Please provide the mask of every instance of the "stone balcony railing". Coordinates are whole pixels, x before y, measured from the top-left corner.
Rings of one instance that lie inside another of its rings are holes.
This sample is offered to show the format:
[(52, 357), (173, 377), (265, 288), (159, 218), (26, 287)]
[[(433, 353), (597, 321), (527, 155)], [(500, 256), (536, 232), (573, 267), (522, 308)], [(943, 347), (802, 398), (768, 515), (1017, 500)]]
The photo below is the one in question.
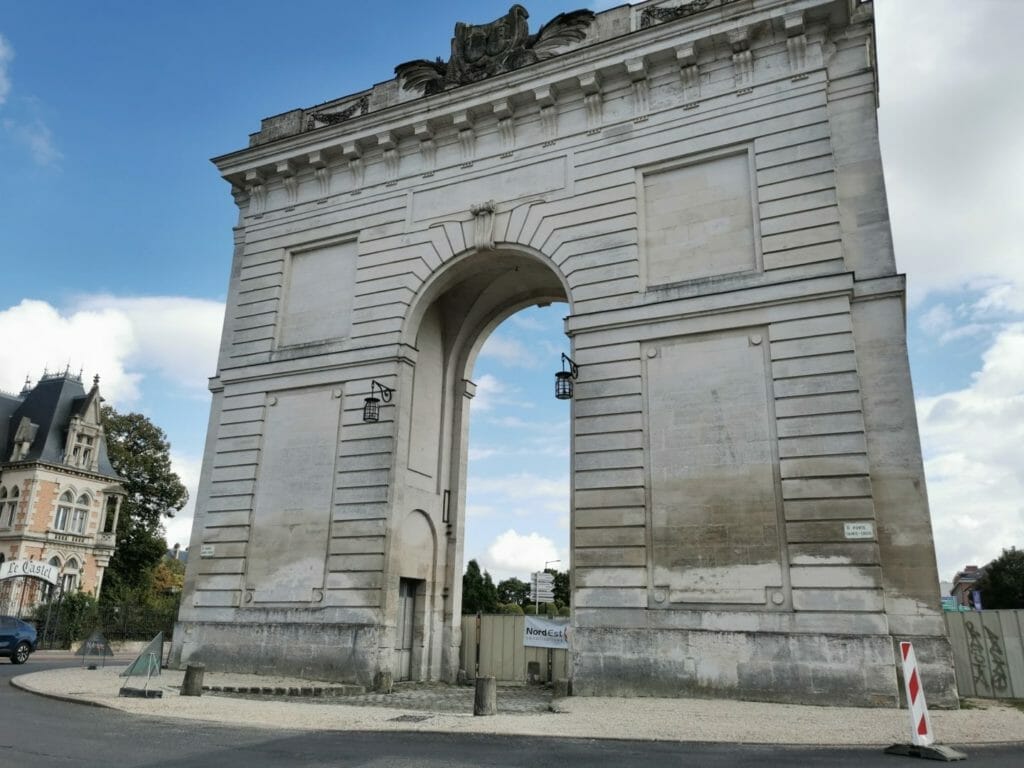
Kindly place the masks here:
[(80, 545), (84, 545), (88, 543), (90, 537), (83, 535), (63, 531), (47, 530), (47, 540), (49, 541)]
[(100, 548), (104, 548), (113, 549), (115, 545), (115, 535), (113, 532), (105, 533), (99, 533), (90, 536), (63, 531), (52, 530), (48, 530), (46, 535), (47, 541), (84, 546), (94, 546)]

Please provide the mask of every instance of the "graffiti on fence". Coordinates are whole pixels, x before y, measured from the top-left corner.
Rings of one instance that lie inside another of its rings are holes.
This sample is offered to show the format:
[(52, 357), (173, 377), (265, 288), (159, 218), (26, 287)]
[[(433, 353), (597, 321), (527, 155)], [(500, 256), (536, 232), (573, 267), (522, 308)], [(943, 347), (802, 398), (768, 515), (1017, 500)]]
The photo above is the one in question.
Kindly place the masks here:
[(964, 625), (967, 636), (967, 643), (971, 666), (971, 675), (975, 686), (990, 687), (986, 674), (986, 667), (985, 654), (981, 636), (973, 622), (965, 620)]
[(993, 690), (1006, 692), (1009, 684), (1006, 657), (998, 636), (987, 627), (983, 627), (988, 643), (991, 673), (991, 681)]

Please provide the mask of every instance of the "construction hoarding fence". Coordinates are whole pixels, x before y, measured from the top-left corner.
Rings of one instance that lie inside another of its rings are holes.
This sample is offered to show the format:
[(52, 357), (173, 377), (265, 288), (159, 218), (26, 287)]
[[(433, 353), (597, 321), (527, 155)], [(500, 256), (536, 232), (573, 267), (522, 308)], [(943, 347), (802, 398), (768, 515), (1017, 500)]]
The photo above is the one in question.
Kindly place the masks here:
[(992, 698), (1013, 698), (1024, 699), (1024, 610), (992, 610), (978, 612), (946, 613), (945, 616), (954, 657), (957, 683), (961, 695), (969, 697)]
[[(498, 682), (528, 682), (528, 665), (533, 661), (539, 665), (541, 680), (545, 682), (555, 679), (567, 679), (569, 675), (569, 652), (566, 648), (532, 647), (525, 645), (527, 621), (535, 621), (537, 617), (518, 615), (464, 615), (462, 619), (462, 638), (460, 666), (468, 676), (494, 676)], [(549, 650), (551, 655), (551, 667), (549, 673), (548, 662)], [(553, 624), (549, 620), (539, 619), (546, 624)]]

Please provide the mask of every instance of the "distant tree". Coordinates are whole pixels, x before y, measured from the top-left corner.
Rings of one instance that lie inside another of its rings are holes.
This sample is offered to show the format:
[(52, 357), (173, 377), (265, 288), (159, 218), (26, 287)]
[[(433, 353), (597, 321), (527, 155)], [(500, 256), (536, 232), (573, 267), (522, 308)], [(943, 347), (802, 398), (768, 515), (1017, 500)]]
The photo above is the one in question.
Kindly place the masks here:
[(481, 570), (476, 560), (472, 559), (468, 563), (463, 579), (463, 599), (462, 610), (463, 614), (486, 613), (495, 613), (499, 602), (498, 591), (489, 573)]
[(555, 602), (561, 606), (569, 606), (570, 602), (570, 578), (569, 571), (559, 571), (549, 567), (546, 571), (554, 576), (554, 584), (553, 591)]
[(499, 603), (495, 613), (509, 615), (523, 615), (524, 611), (521, 605), (514, 603)]
[(1024, 609), (1024, 551), (1012, 547), (1003, 550), (1002, 555), (995, 559), (985, 566), (983, 576), (976, 581), (973, 588), (979, 590), (982, 595), (982, 605), (984, 609)]
[(510, 604), (521, 606), (527, 602), (530, 589), (530, 584), (514, 577), (498, 582), (497, 589), (499, 603)]
[(178, 476), (171, 468), (169, 443), (164, 432), (143, 415), (136, 413), (121, 414), (105, 404), (102, 409), (102, 418), (111, 465), (124, 479), (122, 483), (127, 495), (122, 504), (116, 536), (116, 549), (104, 576), (104, 587), (100, 598), (105, 602), (129, 591), (152, 586), (155, 568), (167, 550), (161, 520), (183, 508), (188, 500), (188, 492)]
[(184, 581), (185, 566), (183, 561), (163, 556), (153, 569), (152, 587), (155, 594), (174, 594), (181, 591)]

